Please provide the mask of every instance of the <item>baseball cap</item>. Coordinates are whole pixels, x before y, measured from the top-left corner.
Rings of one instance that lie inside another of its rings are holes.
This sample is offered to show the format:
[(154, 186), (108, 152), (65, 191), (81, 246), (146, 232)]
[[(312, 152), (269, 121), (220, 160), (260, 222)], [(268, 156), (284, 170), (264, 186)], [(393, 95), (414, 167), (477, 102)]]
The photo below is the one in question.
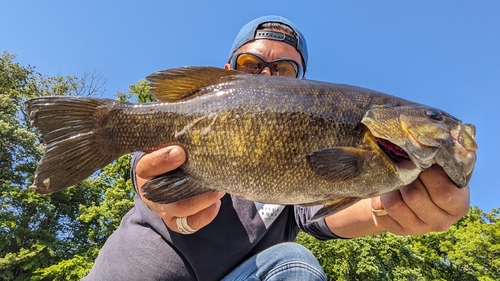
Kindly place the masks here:
[[(268, 39), (281, 41), (294, 46), (301, 55), (304, 63), (304, 72), (306, 68), (308, 59), (307, 45), (305, 38), (296, 25), (289, 20), (283, 17), (274, 15), (270, 15), (266, 16), (260, 17), (251, 21), (242, 27), (232, 45), (229, 57), (233, 55), (235, 51), (248, 42), (255, 39)], [(269, 22), (275, 22), (287, 25), (294, 30), (297, 35), (297, 39), (281, 33), (273, 32), (257, 32), (258, 26), (264, 23), (268, 23)]]

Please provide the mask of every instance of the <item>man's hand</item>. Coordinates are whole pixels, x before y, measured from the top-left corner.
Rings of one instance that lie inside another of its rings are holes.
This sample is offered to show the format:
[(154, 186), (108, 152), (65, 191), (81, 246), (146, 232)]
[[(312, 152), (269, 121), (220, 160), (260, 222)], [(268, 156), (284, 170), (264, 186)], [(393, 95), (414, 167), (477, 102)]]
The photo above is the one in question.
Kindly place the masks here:
[(469, 186), (458, 188), (448, 177), (441, 167), (435, 165), (420, 174), (419, 178), (412, 183), (399, 189), (383, 195), (369, 199), (365, 199), (341, 211), (326, 218), (326, 222), (332, 232), (341, 237), (352, 238), (377, 234), (387, 231), (399, 235), (414, 235), (447, 230), (450, 226), (468, 213), (470, 200), (470, 191)]
[(376, 227), (399, 235), (404, 235), (423, 234), (435, 231), (445, 231), (453, 224), (468, 213), (470, 201), (470, 191), (469, 186), (458, 188), (448, 177), (441, 167), (434, 165), (422, 173), (416, 181), (411, 184), (400, 189), (383, 195), (379, 197), (372, 198), (371, 207), (375, 210), (386, 210), (387, 215), (379, 216), (373, 215), (373, 219)]
[(219, 211), (221, 203), (220, 199), (224, 196), (225, 192), (210, 192), (185, 200), (169, 204), (160, 204), (152, 202), (143, 197), (142, 192), (142, 187), (146, 181), (154, 177), (176, 169), (184, 163), (186, 159), (185, 151), (180, 146), (171, 146), (150, 153), (143, 156), (136, 165), (136, 179), (140, 195), (142, 199), (146, 204), (157, 216), (161, 217), (167, 226), (172, 230), (180, 233), (176, 223), (177, 218), (187, 217), (187, 222), (190, 227), (197, 230), (209, 224), (215, 218)]

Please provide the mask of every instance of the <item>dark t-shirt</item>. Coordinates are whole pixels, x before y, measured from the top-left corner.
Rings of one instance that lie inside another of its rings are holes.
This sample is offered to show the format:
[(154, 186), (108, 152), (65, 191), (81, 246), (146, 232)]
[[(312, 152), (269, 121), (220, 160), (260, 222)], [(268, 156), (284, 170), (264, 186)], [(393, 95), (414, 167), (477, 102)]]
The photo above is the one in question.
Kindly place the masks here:
[[(100, 252), (90, 273), (84, 280), (219, 280), (248, 258), (265, 249), (282, 242), (294, 241), (300, 228), (321, 240), (337, 238), (329, 229), (323, 220), (308, 224), (307, 222), (321, 206), (306, 208), (288, 205), (275, 205), (258, 203), (227, 194), (222, 199), (221, 209), (212, 223), (190, 235), (179, 234), (168, 229), (161, 219), (153, 214), (137, 194), (134, 199), (135, 205), (123, 218), (119, 227), (108, 239)], [(135, 153), (132, 162), (131, 178), (135, 180), (135, 165), (143, 154)]]

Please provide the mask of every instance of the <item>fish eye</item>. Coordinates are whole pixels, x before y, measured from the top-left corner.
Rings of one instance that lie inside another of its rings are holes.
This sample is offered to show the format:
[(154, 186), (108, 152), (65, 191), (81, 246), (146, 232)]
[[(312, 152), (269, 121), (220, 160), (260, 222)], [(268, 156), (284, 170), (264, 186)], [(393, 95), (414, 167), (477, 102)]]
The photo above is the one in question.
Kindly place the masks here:
[(431, 119), (437, 121), (441, 121), (443, 120), (443, 116), (441, 112), (441, 111), (438, 110), (433, 108), (428, 108), (427, 110), (426, 108), (425, 114)]

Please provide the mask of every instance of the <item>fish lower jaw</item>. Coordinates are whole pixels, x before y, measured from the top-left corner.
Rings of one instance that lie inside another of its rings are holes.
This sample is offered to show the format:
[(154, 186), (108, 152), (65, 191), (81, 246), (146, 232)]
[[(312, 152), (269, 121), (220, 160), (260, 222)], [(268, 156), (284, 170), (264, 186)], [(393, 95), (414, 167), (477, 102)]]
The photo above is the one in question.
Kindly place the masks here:
[(403, 160), (405, 161), (398, 161), (398, 163), (394, 163), (395, 168), (396, 166), (397, 173), (400, 179), (403, 183), (403, 185), (407, 185), (411, 183), (418, 178), (419, 175), (423, 170), (416, 165), (412, 161), (408, 160)]

